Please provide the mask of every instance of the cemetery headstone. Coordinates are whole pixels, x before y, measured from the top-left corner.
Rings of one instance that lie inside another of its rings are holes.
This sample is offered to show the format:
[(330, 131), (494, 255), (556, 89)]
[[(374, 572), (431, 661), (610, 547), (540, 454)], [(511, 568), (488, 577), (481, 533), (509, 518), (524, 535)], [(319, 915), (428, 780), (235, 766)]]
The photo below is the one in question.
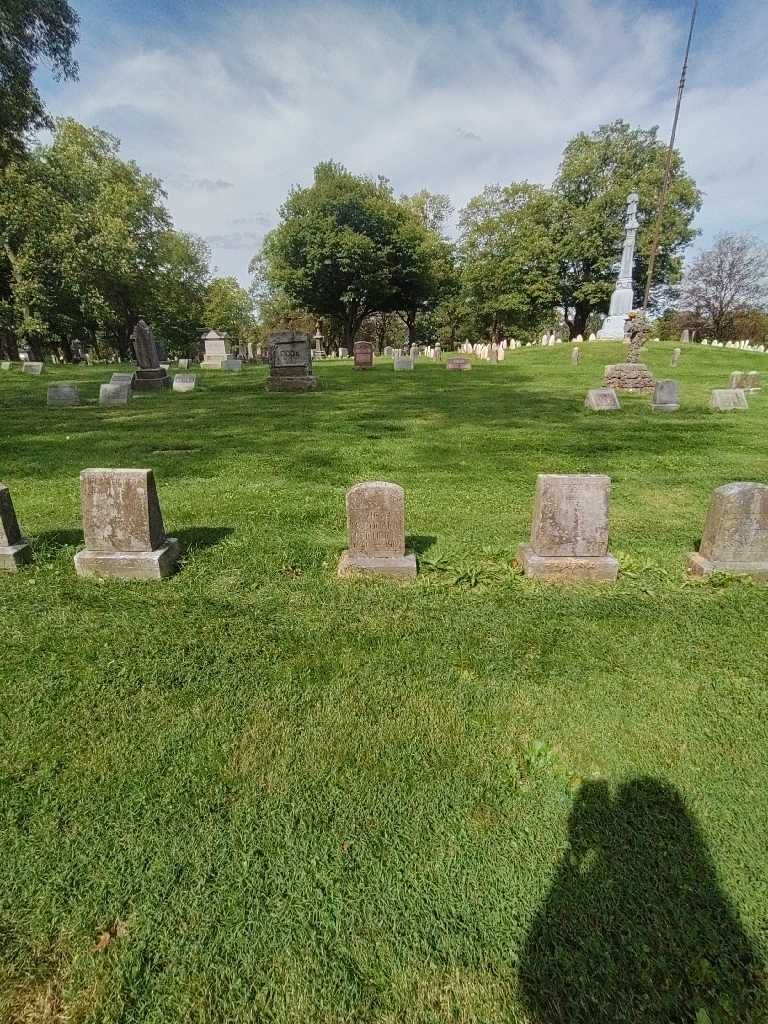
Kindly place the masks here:
[(472, 369), (472, 365), (469, 359), (460, 357), (449, 358), (445, 366), (447, 370), (467, 371)]
[(681, 353), (681, 348), (675, 348), (672, 353), (671, 360), (671, 364), (672, 368), (677, 368), (678, 364)]
[(581, 358), (581, 349), (576, 345), (571, 352), (571, 359), (572, 365), (577, 366), (580, 364)]
[(9, 361), (4, 361), (0, 362), (0, 370), (2, 370), (6, 371), (11, 369), (11, 362)]
[(412, 371), (414, 368), (414, 356), (400, 353), (400, 354), (395, 353), (393, 364), (393, 369), (396, 371)]
[(135, 379), (135, 373), (116, 372), (111, 375), (110, 383), (117, 384), (131, 388), (133, 387)]
[(19, 566), (32, 562), (32, 549), (27, 539), (22, 536), (18, 523), (9, 488), (4, 484), (0, 482), (0, 571), (9, 572), (16, 572)]
[(681, 344), (685, 344), (689, 343), (690, 339), (689, 329), (684, 329), (681, 334), (680, 340)]
[(242, 366), (242, 360), (229, 358), (231, 359), (222, 360), (221, 365), (221, 369), (225, 371), (237, 373), (241, 372)]
[(587, 394), (585, 401), (585, 407), (593, 411), (613, 411), (622, 409), (618, 397), (615, 390), (611, 388), (600, 388), (598, 389), (590, 389)]
[(100, 386), (99, 397), (99, 404), (106, 407), (121, 406), (127, 405), (130, 397), (130, 390), (125, 384), (115, 383), (105, 383)]
[(49, 386), (47, 390), (47, 403), (48, 407), (55, 407), (78, 406), (80, 403), (80, 394), (79, 390), (75, 385), (63, 383)]
[(189, 368), (190, 359), (186, 358), (178, 358), (178, 365), (179, 369), (185, 370)]
[(373, 367), (374, 359), (373, 343), (363, 340), (355, 342), (353, 347), (354, 369), (369, 369)]
[(228, 360), (230, 353), (230, 342), (229, 337), (226, 333), (222, 334), (216, 331), (212, 330), (201, 336), (204, 348), (204, 355), (200, 367), (208, 369), (221, 369), (224, 361)]
[(747, 375), (744, 371), (735, 371), (730, 374), (729, 388), (734, 389), (734, 388), (741, 389), (747, 387), (747, 383), (746, 379)]
[(349, 354), (348, 350), (345, 346), (340, 346), (338, 350), (338, 354), (339, 358), (348, 358)]
[(270, 362), (270, 375), (266, 383), (267, 390), (293, 392), (315, 390), (317, 386), (317, 381), (313, 374), (309, 334), (291, 331), (272, 332), (269, 340)]
[(727, 389), (713, 389), (711, 393), (710, 406), (713, 411), (730, 411), (747, 410), (748, 406), (745, 391), (739, 388), (731, 388)]
[(678, 382), (670, 379), (656, 380), (656, 382), (652, 406), (653, 411), (672, 412), (677, 411), (680, 407)]
[(388, 358), (393, 357), (395, 349), (391, 346), (385, 346), (384, 351), (384, 356)]
[(488, 348), (487, 361), (492, 364), (498, 364), (498, 350), (492, 348)]
[(768, 485), (750, 482), (734, 482), (717, 488), (713, 493), (699, 551), (688, 556), (688, 569), (694, 575), (704, 577), (716, 571), (751, 575), (762, 582), (768, 583)]
[(133, 389), (139, 391), (164, 390), (172, 385), (166, 369), (161, 366), (158, 351), (151, 328), (141, 318), (134, 329), (132, 337), (134, 350), (138, 366), (133, 384)]
[(752, 393), (761, 391), (761, 374), (757, 371), (751, 371), (746, 373), (745, 386), (748, 391)]
[(442, 348), (439, 343), (434, 346), (433, 357), (435, 361), (442, 361)]
[(184, 393), (194, 390), (197, 378), (195, 374), (181, 374), (177, 373), (173, 378), (172, 388), (174, 392)]
[(86, 469), (80, 474), (83, 523), (86, 547), (74, 557), (77, 575), (131, 579), (159, 579), (170, 575), (180, 553), (178, 540), (166, 536), (152, 469)]
[(537, 478), (536, 493), (530, 542), (519, 546), (518, 558), (527, 576), (564, 582), (582, 581), (614, 582), (618, 573), (618, 561), (608, 554), (610, 477), (604, 475), (592, 474), (561, 475), (557, 474), (540, 474)]
[(617, 388), (632, 391), (638, 391), (653, 390), (656, 382), (645, 364), (639, 363), (622, 363), (605, 366), (603, 384), (607, 388)]
[(37, 362), (25, 361), (22, 365), (22, 372), (31, 375), (39, 375), (43, 372), (43, 362)]
[(377, 574), (405, 578), (415, 577), (417, 571), (415, 555), (405, 547), (405, 494), (402, 487), (391, 482), (375, 481), (357, 484), (349, 490), (346, 497), (348, 549), (342, 553), (337, 572), (342, 577), (360, 574)]

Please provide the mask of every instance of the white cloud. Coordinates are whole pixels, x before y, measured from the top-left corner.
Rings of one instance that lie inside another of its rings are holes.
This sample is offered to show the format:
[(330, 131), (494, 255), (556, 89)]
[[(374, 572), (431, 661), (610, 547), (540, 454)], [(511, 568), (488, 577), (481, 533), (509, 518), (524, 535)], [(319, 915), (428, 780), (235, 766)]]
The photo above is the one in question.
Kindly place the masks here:
[[(292, 184), (309, 182), (316, 162), (333, 157), (357, 173), (386, 174), (399, 194), (424, 188), (448, 193), (458, 208), (487, 183), (522, 178), (549, 183), (568, 138), (619, 116), (637, 125), (660, 124), (663, 138), (668, 132), (686, 26), (666, 9), (638, 6), (634, 0), (543, 0), (532, 15), (516, 5), (494, 23), (469, 13), (426, 22), (383, 5), (357, 6), (300, 0), (268, 11), (240, 10), (210, 15), (205, 39), (194, 41), (169, 33), (138, 44), (126, 25), (106, 37), (102, 19), (98, 46), (89, 44), (87, 19), (80, 51), (81, 81), (49, 89), (51, 109), (112, 131), (123, 139), (123, 152), (165, 180), (176, 225), (208, 237), (221, 271), (247, 278), (247, 265)], [(763, 208), (762, 165), (768, 131), (764, 117), (768, 86), (756, 39), (764, 38), (765, 14), (748, 0), (729, 3), (729, 24), (699, 26), (678, 139), (689, 168), (706, 195), (700, 222), (708, 236), (728, 228), (768, 234)]]

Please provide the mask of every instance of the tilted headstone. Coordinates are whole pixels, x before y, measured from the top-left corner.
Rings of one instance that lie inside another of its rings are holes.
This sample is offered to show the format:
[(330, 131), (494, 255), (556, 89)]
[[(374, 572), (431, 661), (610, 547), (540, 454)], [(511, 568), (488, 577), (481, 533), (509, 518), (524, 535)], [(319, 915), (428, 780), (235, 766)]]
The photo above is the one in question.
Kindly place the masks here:
[(681, 348), (675, 348), (672, 353), (671, 360), (671, 364), (672, 368), (677, 368), (678, 364), (681, 353)]
[(80, 393), (78, 387), (72, 384), (61, 383), (49, 386), (47, 390), (47, 403), (48, 407), (55, 407), (80, 406)]
[(472, 364), (470, 359), (459, 357), (447, 359), (446, 370), (467, 371), (472, 369)]
[(117, 384), (107, 383), (100, 386), (99, 397), (99, 404), (106, 407), (119, 406), (124, 406), (128, 404), (130, 393), (129, 387), (124, 384)]
[(678, 382), (671, 379), (656, 380), (656, 382), (652, 406), (653, 411), (671, 412), (676, 411), (680, 408)]
[(237, 373), (241, 372), (242, 366), (242, 360), (238, 359), (230, 359), (222, 360), (221, 369), (227, 372), (232, 372)]
[(393, 362), (393, 369), (396, 371), (412, 371), (414, 368), (414, 357), (410, 355), (400, 354), (395, 354)]
[(41, 362), (35, 362), (25, 361), (22, 365), (22, 372), (31, 375), (39, 375), (42, 373), (44, 364)]
[(129, 579), (159, 579), (171, 574), (180, 552), (178, 540), (166, 536), (152, 469), (86, 469), (80, 474), (83, 523), (86, 547), (75, 556), (75, 565), (78, 576), (111, 577)]
[(748, 410), (748, 405), (746, 395), (744, 390), (739, 388), (730, 388), (728, 389), (713, 389), (711, 393), (710, 406), (713, 411), (727, 411)]
[(22, 536), (18, 523), (9, 488), (4, 484), (0, 482), (0, 571), (15, 572), (20, 565), (26, 564), (32, 561), (32, 551), (28, 540)]
[(132, 388), (135, 380), (135, 373), (131, 372), (116, 372), (111, 375), (110, 382), (112, 384), (116, 384)]
[(735, 371), (731, 373), (729, 383), (729, 388), (734, 389), (742, 389), (747, 387), (747, 373), (742, 371)]
[(585, 407), (593, 411), (613, 411), (622, 409), (618, 397), (615, 390), (611, 388), (589, 389), (585, 401)]
[(195, 374), (182, 374), (176, 373), (173, 378), (172, 388), (174, 392), (189, 392), (195, 389), (197, 378)]
[(157, 346), (151, 329), (141, 318), (134, 329), (132, 336), (134, 351), (138, 366), (132, 386), (134, 390), (143, 391), (162, 390), (171, 386), (171, 382), (166, 369), (161, 364)]
[(354, 343), (353, 350), (354, 365), (355, 369), (369, 369), (373, 367), (374, 359), (373, 343), (362, 340)]
[(291, 331), (273, 332), (269, 338), (270, 366), (270, 375), (266, 383), (267, 391), (287, 391), (291, 392), (315, 390), (318, 386), (312, 370), (312, 361), (309, 334)]
[(713, 493), (699, 551), (688, 556), (688, 570), (696, 576), (706, 576), (715, 571), (746, 574), (768, 583), (768, 485), (750, 482), (735, 482), (717, 488)]
[(608, 554), (610, 477), (604, 475), (586, 474), (569, 475), (541, 474), (537, 477), (536, 493), (530, 542), (519, 546), (518, 558), (527, 576), (564, 582), (584, 580), (613, 582), (618, 577), (618, 561)]
[(571, 354), (571, 361), (573, 365), (578, 366), (581, 360), (581, 349), (577, 346), (572, 349)]
[(745, 386), (748, 391), (752, 393), (759, 392), (761, 389), (761, 374), (757, 371), (751, 371), (745, 374)]
[(402, 487), (391, 482), (373, 481), (358, 484), (348, 491), (346, 497), (348, 549), (342, 553), (338, 568), (338, 575), (375, 574), (407, 578), (416, 576), (416, 556), (405, 548), (405, 494)]

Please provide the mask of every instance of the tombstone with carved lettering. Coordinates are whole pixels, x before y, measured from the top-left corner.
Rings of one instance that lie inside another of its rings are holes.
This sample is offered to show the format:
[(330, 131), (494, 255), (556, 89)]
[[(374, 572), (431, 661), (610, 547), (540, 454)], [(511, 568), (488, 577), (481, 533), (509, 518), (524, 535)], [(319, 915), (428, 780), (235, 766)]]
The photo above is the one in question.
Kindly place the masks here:
[(708, 514), (698, 552), (689, 554), (687, 563), (689, 572), (696, 576), (705, 577), (716, 571), (748, 575), (763, 583), (768, 583), (768, 485), (752, 482), (733, 482), (720, 487), (713, 492)]
[(380, 481), (358, 483), (348, 491), (346, 498), (348, 549), (342, 553), (338, 568), (338, 576), (371, 575), (383, 575), (404, 578), (413, 578), (417, 571), (415, 555), (405, 547), (405, 494), (403, 488), (395, 483)]
[(374, 351), (373, 344), (369, 341), (362, 340), (354, 343), (353, 350), (354, 365), (355, 369), (369, 369), (373, 367), (374, 361)]
[(171, 387), (171, 381), (166, 370), (161, 364), (159, 352), (150, 327), (143, 320), (139, 320), (135, 328), (132, 336), (134, 351), (138, 366), (133, 383), (133, 390), (142, 391), (162, 390)]
[(312, 370), (311, 341), (308, 334), (294, 331), (280, 331), (271, 334), (269, 340), (270, 362), (270, 375), (266, 384), (267, 391), (284, 392), (300, 392), (316, 390), (318, 385)]

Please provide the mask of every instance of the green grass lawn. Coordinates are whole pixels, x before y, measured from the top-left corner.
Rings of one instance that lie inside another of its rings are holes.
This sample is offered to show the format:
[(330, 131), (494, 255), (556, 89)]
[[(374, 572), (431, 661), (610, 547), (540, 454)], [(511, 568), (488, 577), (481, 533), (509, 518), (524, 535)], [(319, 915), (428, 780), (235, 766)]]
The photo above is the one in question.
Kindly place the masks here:
[[(582, 401), (622, 346), (588, 343), (581, 366), (571, 367), (568, 346), (511, 352), (505, 363), (456, 374), (422, 360), (414, 373), (393, 373), (389, 360), (362, 374), (347, 363), (316, 366), (322, 390), (310, 395), (266, 394), (262, 366), (232, 375), (204, 371), (193, 394), (137, 396), (126, 409), (100, 409), (96, 393), (113, 368), (49, 369), (39, 378), (0, 373), (0, 471), (36, 553), (33, 568), (0, 578), (0, 1019), (4, 1022), (174, 1022), (578, 1024), (765, 1022), (768, 948), (768, 590), (734, 580), (687, 584), (683, 560), (697, 545), (712, 489), (728, 481), (768, 481), (768, 386), (745, 413), (709, 413), (708, 389), (726, 386), (731, 369), (768, 369), (768, 356), (688, 348), (672, 372), (669, 347), (652, 346), (646, 358), (655, 374), (679, 379), (684, 407), (675, 415), (652, 414), (648, 397), (625, 397), (620, 414), (589, 414)], [(77, 580), (72, 559), (80, 544), (79, 471), (111, 466), (154, 468), (167, 529), (187, 550), (179, 575), (160, 584)], [(563, 589), (522, 579), (513, 563), (517, 545), (528, 537), (536, 473), (606, 472), (613, 480), (611, 549), (623, 562), (617, 585)], [(394, 480), (406, 489), (408, 534), (421, 562), (416, 581), (339, 581), (334, 568), (345, 541), (344, 491), (364, 479)], [(47, 410), (45, 386), (56, 380), (80, 382), (86, 406)]]

